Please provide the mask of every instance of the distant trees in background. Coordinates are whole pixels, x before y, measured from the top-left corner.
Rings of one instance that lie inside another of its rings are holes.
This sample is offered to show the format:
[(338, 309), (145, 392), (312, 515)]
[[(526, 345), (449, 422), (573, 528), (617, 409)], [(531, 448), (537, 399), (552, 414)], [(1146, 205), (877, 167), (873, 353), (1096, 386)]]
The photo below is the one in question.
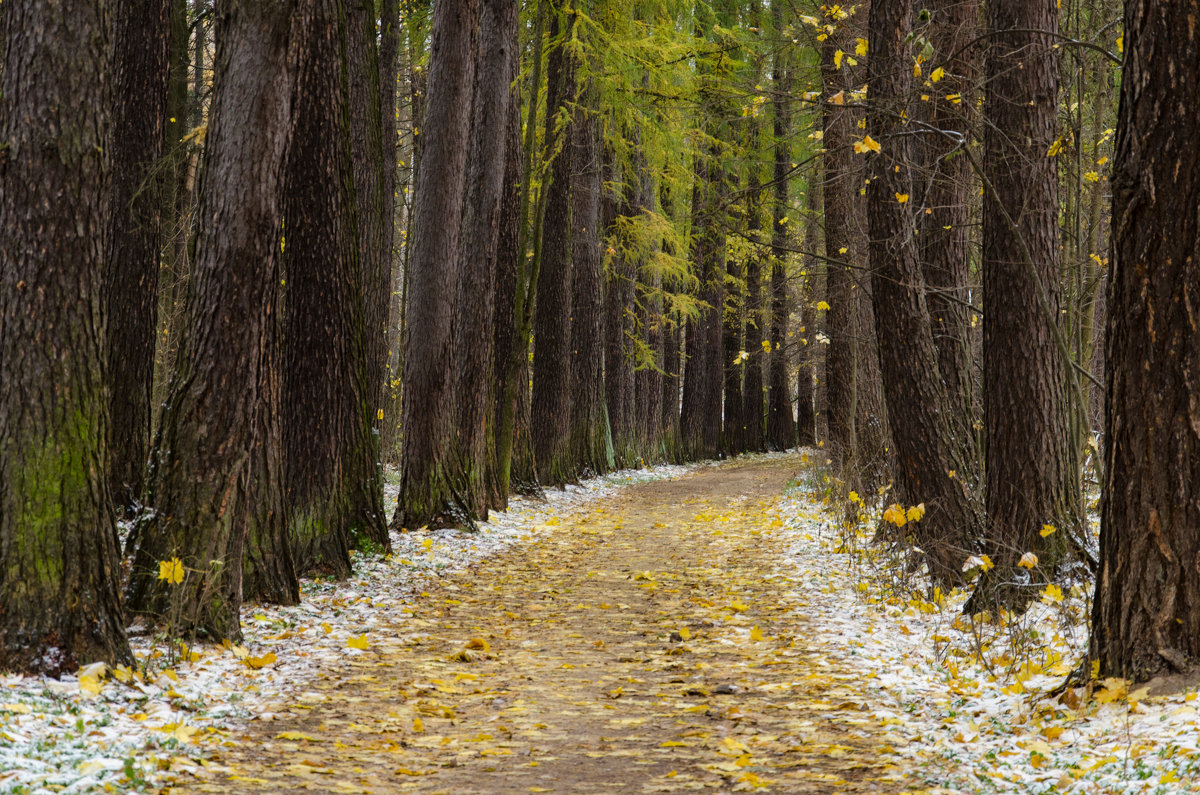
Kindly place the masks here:
[[(1191, 485), (1149, 489), (1169, 462), (1125, 456), (1141, 435), (1168, 434), (1153, 449), (1187, 450), (1172, 408), (1192, 390), (1185, 373), (1170, 383), (1155, 423), (1131, 420), (1146, 390), (1129, 355), (1176, 365), (1187, 344), (1161, 350), (1141, 304), (1176, 322), (1161, 273), (1188, 260), (1186, 251), (1161, 253), (1148, 229), (1164, 229), (1167, 201), (1186, 208), (1196, 198), (1173, 176), (1174, 200), (1139, 194), (1140, 175), (1168, 162), (1137, 143), (1151, 134), (1143, 115), (1193, 45), (1181, 38), (1159, 52), (1145, 43), (1187, 10), (1147, 0), (1126, 3), (1130, 58), (1116, 124), (1121, 32), (1115, 0), (828, 4), (722, 0), (437, 0), (131, 0), (59, 10), (16, 0), (0, 5), (0, 264), (7, 293), (0, 337), (4, 385), (0, 430), (0, 666), (57, 672), (91, 656), (124, 659), (126, 613), (180, 636), (236, 638), (242, 598), (295, 602), (300, 574), (348, 575), (352, 548), (385, 552), (391, 530), (438, 524), (469, 528), (510, 497), (622, 467), (822, 444), (834, 500), (921, 508), (903, 529), (884, 522), (877, 538), (907, 550), (941, 587), (967, 584), (966, 559), (983, 554), (995, 565), (977, 581), (969, 610), (1018, 608), (1072, 565), (1100, 566), (1095, 652), (1107, 670), (1146, 673), (1188, 665), (1198, 652), (1182, 640), (1140, 657), (1128, 648), (1171, 634), (1148, 618), (1188, 553), (1184, 538), (1152, 548), (1133, 541), (1187, 523), (1163, 506), (1140, 514), (1121, 500), (1190, 499)], [(1100, 561), (1084, 539), (1083, 472), (1107, 482)], [(1106, 574), (1149, 563), (1156, 577), (1136, 599), (1116, 599)], [(1115, 166), (1118, 268), (1108, 301), (1108, 179)], [(1097, 459), (1101, 369), (1109, 385), (1106, 467)], [(67, 615), (42, 610), (70, 587), (96, 596)], [(400, 464), (396, 513), (384, 515), (384, 464)], [(120, 582), (117, 518), (127, 518), (130, 577)]]

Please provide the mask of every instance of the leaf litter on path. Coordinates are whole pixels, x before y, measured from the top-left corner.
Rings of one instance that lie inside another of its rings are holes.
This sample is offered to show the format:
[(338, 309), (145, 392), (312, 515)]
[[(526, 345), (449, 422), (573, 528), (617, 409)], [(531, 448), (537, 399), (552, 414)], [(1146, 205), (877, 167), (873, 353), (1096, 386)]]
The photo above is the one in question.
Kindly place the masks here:
[(802, 599), (786, 576), (771, 573), (790, 541), (780, 502), (800, 460), (794, 456), (743, 460), (667, 482), (644, 484), (588, 505), (546, 534), (439, 582), (402, 623), (375, 623), (370, 652), (345, 659), (336, 675), (315, 679), (305, 691), (266, 708), (273, 719), (256, 721), (217, 750), (205, 776), (182, 791), (218, 791), (233, 784), (247, 791), (446, 792), (450, 793), (752, 791), (821, 792), (900, 792), (903, 772), (886, 762), (884, 742), (852, 661), (829, 658), (813, 647)]

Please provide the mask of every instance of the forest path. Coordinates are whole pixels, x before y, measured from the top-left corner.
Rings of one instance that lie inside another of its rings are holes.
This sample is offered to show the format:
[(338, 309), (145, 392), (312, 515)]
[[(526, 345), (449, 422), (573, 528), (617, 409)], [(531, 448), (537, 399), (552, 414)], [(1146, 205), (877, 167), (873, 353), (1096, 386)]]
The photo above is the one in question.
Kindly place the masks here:
[(348, 656), (341, 667), (276, 709), (275, 721), (255, 721), (221, 748), (202, 779), (182, 784), (176, 791), (512, 793), (672, 792), (684, 790), (806, 792), (897, 792), (901, 777), (887, 765), (854, 664), (818, 654), (804, 616), (804, 599), (788, 585), (793, 573), (780, 563), (787, 541), (778, 506), (786, 488), (808, 465), (797, 455), (735, 461), (703, 468), (678, 480), (638, 484), (562, 517), (555, 531), (439, 582), (403, 625), (375, 626), (370, 637), (396, 637), (402, 651)]

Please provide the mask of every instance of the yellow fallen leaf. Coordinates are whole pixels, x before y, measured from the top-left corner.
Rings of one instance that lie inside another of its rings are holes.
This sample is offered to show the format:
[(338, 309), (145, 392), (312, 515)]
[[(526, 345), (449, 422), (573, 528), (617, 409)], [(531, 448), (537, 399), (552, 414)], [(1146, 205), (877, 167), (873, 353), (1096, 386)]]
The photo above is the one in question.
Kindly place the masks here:
[(691, 633), (689, 628), (685, 626), (679, 628), (678, 633), (683, 640), (687, 640), (691, 638)]
[(98, 696), (102, 689), (102, 685), (99, 679), (93, 676), (85, 675), (79, 678), (79, 685), (81, 691), (92, 696)]
[(1050, 524), (1044, 524), (1041, 529), (1040, 532), (1041, 537), (1046, 537), (1054, 533), (1057, 529), (1054, 525)]
[(352, 637), (347, 640), (347, 647), (357, 649), (366, 650), (370, 647), (365, 633), (358, 636)]
[(424, 733), (424, 727), (423, 722), (419, 716), (415, 716), (412, 723), (412, 731), (415, 733)]
[(0, 704), (0, 711), (15, 714), (29, 714), (33, 711), (29, 705), (21, 703), (12, 703), (8, 704)]
[(1026, 552), (1021, 557), (1017, 565), (1022, 568), (1031, 569), (1037, 566), (1038, 562), (1038, 556), (1031, 552)]
[(320, 742), (318, 739), (306, 734), (296, 731), (285, 731), (276, 735), (276, 738), (284, 740), (293, 741)]
[(272, 652), (270, 652), (260, 657), (248, 656), (243, 660), (248, 667), (255, 670), (260, 669), (277, 661), (276, 655)]
[(691, 747), (689, 743), (684, 742), (680, 741), (665, 741), (660, 744), (660, 747), (668, 748), (673, 747)]
[(755, 625), (750, 632), (750, 640), (758, 642), (765, 640), (765, 638), (761, 630)]

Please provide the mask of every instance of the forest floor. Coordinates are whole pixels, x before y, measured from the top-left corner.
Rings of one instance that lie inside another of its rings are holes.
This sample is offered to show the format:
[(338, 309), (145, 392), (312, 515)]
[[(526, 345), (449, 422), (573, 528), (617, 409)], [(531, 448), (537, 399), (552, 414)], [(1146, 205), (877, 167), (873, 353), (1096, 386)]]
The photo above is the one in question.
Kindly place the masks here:
[(140, 671), (91, 666), (61, 681), (0, 675), (0, 793), (131, 791), (526, 793), (718, 791), (949, 793), (953, 792), (1080, 793), (1200, 791), (1200, 728), (1195, 691), (1159, 697), (1114, 679), (1056, 692), (1086, 646), (1087, 583), (1048, 587), (1030, 613), (985, 624), (960, 617), (963, 594), (929, 593), (896, 553), (869, 543), (881, 510), (830, 502), (837, 488), (822, 468), (819, 450), (621, 473), (548, 493), (545, 500), (520, 499), (474, 534), (425, 530), (394, 535), (391, 556), (358, 556), (355, 575), (346, 582), (306, 581), (299, 607), (246, 607), (245, 644), (175, 649), (148, 635), (135, 638)]

